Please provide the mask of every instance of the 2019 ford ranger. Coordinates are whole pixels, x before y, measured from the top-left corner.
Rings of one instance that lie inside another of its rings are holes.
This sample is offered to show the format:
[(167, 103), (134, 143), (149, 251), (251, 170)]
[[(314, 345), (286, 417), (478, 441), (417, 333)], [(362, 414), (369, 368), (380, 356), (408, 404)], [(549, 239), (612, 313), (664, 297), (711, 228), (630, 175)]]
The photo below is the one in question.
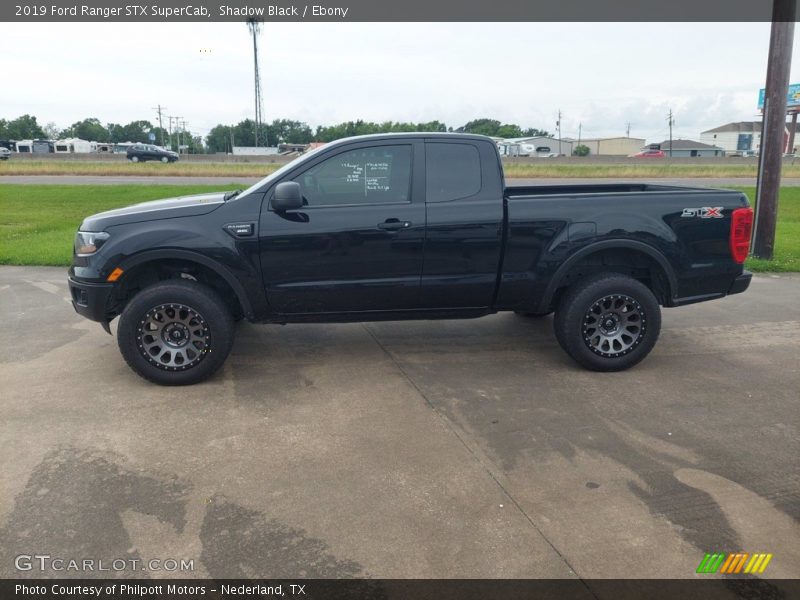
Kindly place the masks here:
[(670, 307), (719, 298), (746, 290), (752, 276), (742, 268), (748, 252), (753, 216), (745, 195), (734, 191), (635, 183), (574, 185), (506, 186), (500, 159), (493, 140), (476, 135), (416, 133), (366, 136), (340, 140), (303, 155), (246, 190), (167, 199), (104, 212), (85, 219), (76, 235), (69, 285), (75, 311), (110, 330), (108, 323), (119, 315), (118, 343), (125, 360), (138, 374), (158, 384), (192, 384), (207, 378), (223, 364), (234, 341), (234, 321), (242, 318), (259, 323), (327, 322), (478, 317), (503, 310), (537, 317), (554, 311), (555, 336), (564, 350), (582, 366), (599, 371), (623, 370), (641, 361), (653, 348), (661, 326), (660, 306)]

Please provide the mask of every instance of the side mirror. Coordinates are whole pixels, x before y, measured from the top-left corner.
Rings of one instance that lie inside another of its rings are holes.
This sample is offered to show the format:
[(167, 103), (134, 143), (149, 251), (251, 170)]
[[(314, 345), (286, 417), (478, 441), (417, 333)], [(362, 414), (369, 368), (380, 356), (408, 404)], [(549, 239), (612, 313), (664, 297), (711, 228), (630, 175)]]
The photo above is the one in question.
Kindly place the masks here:
[(276, 211), (284, 211), (302, 208), (303, 204), (303, 199), (300, 184), (290, 181), (278, 184), (275, 189), (274, 196), (272, 200), (272, 208)]

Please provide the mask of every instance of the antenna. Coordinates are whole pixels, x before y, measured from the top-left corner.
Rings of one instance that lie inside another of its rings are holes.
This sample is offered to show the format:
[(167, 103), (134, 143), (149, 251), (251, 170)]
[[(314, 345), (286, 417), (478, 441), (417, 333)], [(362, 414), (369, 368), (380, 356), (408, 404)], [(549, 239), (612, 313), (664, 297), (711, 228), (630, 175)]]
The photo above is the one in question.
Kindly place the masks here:
[[(255, 146), (259, 147), (259, 137), (262, 126), (262, 100), (260, 74), (258, 60), (258, 36), (261, 30), (261, 23), (254, 18), (250, 18), (247, 22), (253, 41), (254, 63), (254, 88), (255, 120)], [(265, 135), (264, 144), (267, 145), (267, 140)]]

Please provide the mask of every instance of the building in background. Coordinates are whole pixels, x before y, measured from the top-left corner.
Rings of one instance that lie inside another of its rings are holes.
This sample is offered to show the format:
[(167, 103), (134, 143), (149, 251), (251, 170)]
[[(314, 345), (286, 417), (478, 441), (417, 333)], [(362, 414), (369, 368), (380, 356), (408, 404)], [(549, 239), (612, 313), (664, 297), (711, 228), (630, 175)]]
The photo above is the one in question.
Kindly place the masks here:
[[(729, 155), (756, 155), (760, 152), (762, 121), (743, 121), (730, 123), (702, 132), (700, 138), (702, 142), (719, 146), (723, 148)], [(795, 154), (798, 145), (796, 141), (800, 139), (796, 137), (795, 148), (788, 149), (789, 131), (790, 123), (788, 123), (785, 133), (784, 142), (784, 152)]]
[(691, 140), (679, 139), (673, 139), (672, 141), (666, 140), (658, 144), (659, 149), (666, 153), (666, 157), (702, 157), (725, 156), (725, 150), (721, 147)]
[(511, 138), (498, 141), (497, 144), (501, 155), (510, 156), (548, 157), (561, 155), (568, 156), (572, 154), (573, 146), (573, 142), (566, 139), (559, 140), (553, 137), (539, 136), (534, 137), (516, 138)]
[(760, 121), (743, 121), (730, 123), (702, 132), (700, 138), (703, 143), (717, 145), (724, 149), (728, 155), (748, 155), (758, 153), (760, 146), (762, 125)]
[(254, 147), (233, 146), (232, 151), (232, 155), (247, 156), (261, 156), (276, 155), (279, 151), (277, 147)]
[(589, 148), (589, 155), (604, 156), (629, 156), (638, 152), (645, 146), (645, 139), (619, 136), (621, 137), (595, 138), (581, 139), (579, 143), (576, 139), (571, 139), (575, 147), (582, 145)]

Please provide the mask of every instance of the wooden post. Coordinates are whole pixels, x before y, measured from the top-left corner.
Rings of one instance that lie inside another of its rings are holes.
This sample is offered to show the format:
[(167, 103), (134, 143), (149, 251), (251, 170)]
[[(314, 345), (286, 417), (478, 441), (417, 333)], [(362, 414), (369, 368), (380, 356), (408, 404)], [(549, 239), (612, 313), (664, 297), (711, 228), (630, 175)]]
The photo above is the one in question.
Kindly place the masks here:
[(761, 153), (757, 189), (757, 208), (755, 234), (753, 244), (753, 254), (760, 259), (773, 259), (782, 161), (785, 135), (787, 101), (796, 8), (795, 0), (773, 0), (773, 19), (771, 32), (765, 94), (764, 117), (761, 141)]
[(794, 154), (794, 150), (795, 136), (796, 131), (798, 114), (796, 110), (792, 110), (792, 115), (789, 133), (787, 153)]

